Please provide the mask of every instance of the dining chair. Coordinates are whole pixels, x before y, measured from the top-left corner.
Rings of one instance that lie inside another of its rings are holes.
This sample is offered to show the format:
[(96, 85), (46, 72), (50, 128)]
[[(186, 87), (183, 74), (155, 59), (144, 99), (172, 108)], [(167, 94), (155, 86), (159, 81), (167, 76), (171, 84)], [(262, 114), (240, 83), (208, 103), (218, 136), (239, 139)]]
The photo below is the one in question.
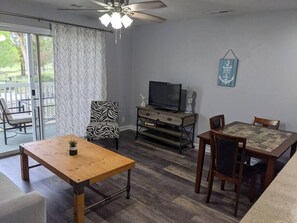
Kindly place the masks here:
[(215, 116), (214, 116), (210, 118), (210, 129), (217, 129), (221, 127), (225, 126), (225, 119), (223, 114)]
[[(257, 126), (261, 126), (264, 127), (279, 130), (280, 120), (273, 120), (262, 118), (257, 117), (255, 116), (254, 118), (253, 125)], [(260, 160), (253, 165), (258, 168), (261, 172), (261, 188), (264, 188), (265, 175), (267, 167), (267, 162), (262, 160)], [(276, 164), (275, 169), (275, 173), (277, 173), (281, 171), (281, 170), (285, 165), (286, 164), (280, 161), (277, 161)]]
[(116, 149), (118, 150), (119, 131), (118, 116), (119, 102), (103, 101), (92, 101), (91, 104), (91, 113), (90, 122), (87, 127), (86, 130), (86, 137), (88, 141), (95, 139), (102, 139), (111, 138), (115, 139), (116, 145)]
[[(213, 130), (220, 128), (225, 126), (225, 119), (224, 114), (222, 114), (214, 116), (209, 119), (210, 123), (210, 129)], [(221, 181), (221, 188), (223, 191), (225, 182)], [(210, 173), (210, 169), (209, 169), (207, 177), (207, 182), (209, 179)]]
[[(4, 140), (6, 146), (7, 144), (7, 139), (13, 137), (17, 135), (17, 133), (13, 136), (8, 137), (7, 134), (8, 130), (17, 129), (21, 131), (24, 129), (24, 133), (28, 133), (26, 131), (27, 127), (31, 127), (32, 125), (32, 118), (31, 111), (26, 111), (24, 110), (24, 106), (12, 107), (8, 107), (5, 99), (4, 98), (0, 98), (0, 113), (1, 111), (0, 119), (3, 125)], [(12, 111), (15, 110), (17, 111)]]
[[(255, 115), (253, 123), (254, 127), (255, 126), (267, 127), (266, 128), (274, 129), (278, 130), (280, 123), (280, 121), (278, 120), (273, 120), (262, 118), (256, 117)], [(249, 158), (247, 162), (248, 162), (249, 165), (251, 162), (251, 158)], [(263, 165), (265, 164), (260, 164)], [(262, 167), (261, 169), (263, 169)]]
[(229, 182), (235, 185), (235, 189), (236, 195), (235, 201), (234, 216), (237, 216), (238, 209), (238, 205), (240, 190), (242, 183), (246, 181), (249, 182), (249, 198), (252, 203), (255, 197), (255, 187), (257, 179), (258, 169), (254, 167), (245, 164), (246, 156), (246, 138), (238, 137), (233, 136), (224, 134), (211, 130), (211, 165), (210, 178), (208, 184), (208, 189), (206, 202), (209, 203), (211, 195), (213, 185), (214, 177), (216, 177), (227, 182)]
[(278, 120), (272, 120), (263, 118), (255, 117), (254, 118), (253, 125), (258, 126), (260, 126), (268, 128), (279, 129), (280, 121)]

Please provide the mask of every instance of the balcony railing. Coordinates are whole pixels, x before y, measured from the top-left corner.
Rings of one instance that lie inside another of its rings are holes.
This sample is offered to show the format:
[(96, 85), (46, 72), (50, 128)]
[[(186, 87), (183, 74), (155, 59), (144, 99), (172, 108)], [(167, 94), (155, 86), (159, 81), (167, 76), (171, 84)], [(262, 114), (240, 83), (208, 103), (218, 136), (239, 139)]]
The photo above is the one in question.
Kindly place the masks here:
[[(15, 107), (20, 105), (21, 104), (25, 106), (25, 110), (32, 110), (30, 101), (31, 95), (30, 88), (30, 84), (28, 83), (7, 83), (1, 84), (0, 82), (0, 97), (4, 98), (6, 100), (8, 107)], [(44, 116), (45, 120), (50, 120), (54, 119), (55, 115), (55, 93), (54, 82), (42, 82), (42, 93)], [(37, 89), (36, 95), (37, 99), (40, 96), (39, 92)]]

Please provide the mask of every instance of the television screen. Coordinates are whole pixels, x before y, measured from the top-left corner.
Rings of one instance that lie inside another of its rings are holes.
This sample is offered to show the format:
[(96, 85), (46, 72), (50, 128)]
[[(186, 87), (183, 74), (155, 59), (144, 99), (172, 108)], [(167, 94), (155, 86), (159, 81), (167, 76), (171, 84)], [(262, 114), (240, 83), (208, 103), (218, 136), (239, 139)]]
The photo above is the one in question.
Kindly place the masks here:
[(171, 110), (175, 111), (179, 111), (180, 107), (181, 93), (182, 84), (173, 84), (165, 82), (150, 81), (149, 84), (149, 105), (152, 105), (157, 107), (158, 108)]

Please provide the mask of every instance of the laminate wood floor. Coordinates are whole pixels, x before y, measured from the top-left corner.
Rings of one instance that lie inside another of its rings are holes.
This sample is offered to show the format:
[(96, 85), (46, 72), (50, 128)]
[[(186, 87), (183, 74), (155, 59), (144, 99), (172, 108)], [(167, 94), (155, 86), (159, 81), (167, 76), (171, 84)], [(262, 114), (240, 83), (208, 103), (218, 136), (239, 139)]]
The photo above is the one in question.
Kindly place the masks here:
[[(234, 202), (235, 195), (232, 189), (234, 186), (226, 184), (226, 191), (220, 191), (220, 182), (215, 180), (212, 196), (209, 205), (205, 202), (207, 185), (206, 178), (208, 170), (208, 164), (209, 156), (205, 160), (202, 193), (198, 194), (194, 193), (194, 186), (197, 154), (197, 150), (190, 148), (186, 148), (181, 155), (176, 148), (157, 144), (142, 139), (134, 140), (135, 135), (134, 131), (128, 130), (121, 133), (118, 153), (136, 160), (136, 167), (132, 170), (131, 183), (131, 197), (128, 201), (124, 194), (86, 213), (85, 218), (85, 222), (90, 223), (105, 222), (122, 223), (139, 223), (154, 222), (158, 223), (167, 222), (172, 223), (176, 222), (180, 223), (189, 222), (195, 223), (210, 222), (238, 222), (252, 205), (247, 198), (247, 186), (243, 186), (240, 200), (238, 218), (233, 218)], [(48, 222), (54, 223), (73, 222), (73, 206), (72, 187), (43, 167), (39, 167), (30, 169), (30, 182), (23, 182), (20, 176), (20, 168), (19, 155), (11, 157), (0, 159), (0, 171), (5, 174), (20, 187), (23, 191), (28, 192), (36, 190), (40, 192), (46, 197)], [(109, 194), (126, 186), (127, 173), (123, 173), (103, 182), (96, 184), (95, 187), (104, 193)], [(87, 189), (85, 189), (86, 201), (86, 205), (89, 205), (96, 201), (100, 201), (100, 197)], [(114, 140), (95, 141), (114, 151), (115, 151)], [(32, 164), (35, 162), (30, 160)]]

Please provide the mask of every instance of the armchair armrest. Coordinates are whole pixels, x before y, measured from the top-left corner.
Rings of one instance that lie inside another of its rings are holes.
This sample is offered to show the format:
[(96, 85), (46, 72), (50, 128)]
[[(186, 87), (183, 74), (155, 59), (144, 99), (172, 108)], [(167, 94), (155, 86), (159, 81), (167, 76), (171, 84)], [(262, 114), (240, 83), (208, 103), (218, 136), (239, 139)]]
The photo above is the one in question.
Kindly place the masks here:
[(15, 112), (5, 113), (6, 115), (17, 114), (26, 113), (30, 113), (33, 111), (21, 111), (19, 112)]
[(46, 223), (46, 205), (45, 198), (38, 192), (31, 192), (26, 194), (18, 196), (9, 200), (0, 203), (0, 222), (11, 223), (19, 222), (26, 223)]
[(19, 102), (19, 106), (13, 107), (8, 108), (11, 109), (18, 109), (20, 111), (24, 111), (25, 109), (24, 105), (21, 105)]
[(24, 108), (24, 105), (20, 106), (14, 107), (9, 107), (9, 109), (16, 109), (19, 108), (17, 109)]

